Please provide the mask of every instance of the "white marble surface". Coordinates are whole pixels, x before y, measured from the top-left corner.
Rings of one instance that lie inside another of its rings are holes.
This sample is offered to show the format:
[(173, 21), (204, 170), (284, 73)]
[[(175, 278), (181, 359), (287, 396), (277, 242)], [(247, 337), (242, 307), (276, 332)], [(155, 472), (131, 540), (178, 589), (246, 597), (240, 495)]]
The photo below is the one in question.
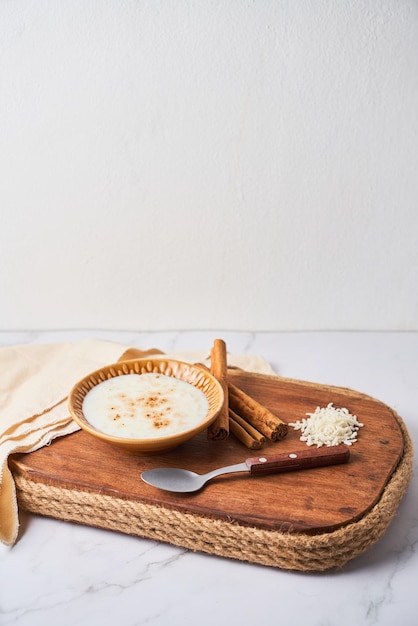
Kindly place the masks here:
[[(240, 624), (308, 624), (312, 626), (392, 625), (415, 626), (418, 618), (418, 596), (416, 590), (418, 571), (417, 471), (390, 527), (378, 543), (338, 572), (315, 574), (296, 573), (199, 554), (151, 541), (21, 513), (22, 534), (18, 542), (12, 549), (0, 544), (0, 624), (18, 626), (68, 626), (90, 624), (133, 626)], [(224, 337), (231, 352), (258, 354), (264, 357), (279, 375), (347, 387), (367, 393), (388, 404), (402, 416), (414, 441), (418, 442), (418, 333), (289, 333), (177, 332), (151, 333), (131, 332), (56, 331), (52, 332), (0, 332), (0, 345), (35, 342), (41, 343), (95, 336), (120, 341), (141, 348), (158, 347), (164, 350), (206, 349), (215, 337)]]

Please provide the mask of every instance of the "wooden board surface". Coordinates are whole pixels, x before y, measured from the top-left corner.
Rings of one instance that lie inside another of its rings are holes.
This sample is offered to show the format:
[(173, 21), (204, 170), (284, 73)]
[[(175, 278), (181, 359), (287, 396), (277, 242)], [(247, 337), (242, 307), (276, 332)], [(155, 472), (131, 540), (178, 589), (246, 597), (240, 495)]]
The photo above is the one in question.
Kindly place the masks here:
[[(232, 436), (222, 442), (209, 442), (204, 433), (173, 451), (164, 454), (145, 456), (125, 452), (100, 441), (81, 431), (56, 440), (49, 446), (32, 453), (12, 456), (9, 461), (12, 472), (16, 475), (46, 485), (107, 495), (116, 498), (160, 505), (166, 508), (216, 519), (228, 520), (265, 529), (312, 533), (326, 532), (361, 518), (378, 500), (402, 454), (403, 436), (392, 410), (380, 401), (353, 390), (231, 370), (229, 379), (288, 423), (304, 417), (306, 413), (333, 402), (336, 407), (345, 407), (364, 424), (352, 449), (349, 464), (261, 477), (252, 477), (243, 474), (220, 477), (195, 494), (175, 494), (162, 491), (145, 484), (140, 477), (141, 471), (156, 467), (180, 467), (203, 473), (215, 468), (239, 462), (254, 454)], [(299, 439), (300, 433), (290, 428), (288, 436), (284, 440), (266, 445), (261, 452), (288, 452), (306, 447)]]

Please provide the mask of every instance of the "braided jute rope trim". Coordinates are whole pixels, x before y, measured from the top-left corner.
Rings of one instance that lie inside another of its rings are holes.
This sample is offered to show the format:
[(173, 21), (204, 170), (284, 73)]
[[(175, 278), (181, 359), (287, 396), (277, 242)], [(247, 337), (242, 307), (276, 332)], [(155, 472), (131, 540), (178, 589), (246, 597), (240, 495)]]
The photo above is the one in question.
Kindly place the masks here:
[(42, 484), (17, 475), (15, 479), (20, 507), (25, 510), (62, 520), (75, 522), (169, 543), (187, 549), (283, 569), (309, 572), (340, 568), (352, 559), (365, 551), (383, 535), (393, 518), (411, 479), (413, 467), (413, 445), (402, 419), (394, 412), (404, 437), (404, 448), (402, 456), (379, 500), (362, 518), (332, 532), (312, 535), (263, 529), (241, 525), (236, 522), (210, 518), (174, 510), (160, 506), (116, 498), (87, 491), (75, 490)]

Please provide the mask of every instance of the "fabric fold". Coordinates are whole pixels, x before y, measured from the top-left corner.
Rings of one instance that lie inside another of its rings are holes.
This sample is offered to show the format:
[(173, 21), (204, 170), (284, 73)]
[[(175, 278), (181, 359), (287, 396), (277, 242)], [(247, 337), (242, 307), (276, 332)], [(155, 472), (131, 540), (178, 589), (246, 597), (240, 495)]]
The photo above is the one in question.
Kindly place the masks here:
[(129, 347), (122, 344), (98, 340), (83, 340), (75, 343), (33, 344), (0, 348), (0, 370), (1, 374), (0, 389), (0, 540), (7, 545), (13, 545), (17, 538), (19, 525), (18, 520), (18, 511), (14, 481), (7, 464), (8, 456), (15, 453), (28, 453), (50, 443), (54, 438), (75, 432), (79, 428), (70, 417), (66, 402), (69, 391), (78, 380), (93, 371), (109, 363), (116, 362)]

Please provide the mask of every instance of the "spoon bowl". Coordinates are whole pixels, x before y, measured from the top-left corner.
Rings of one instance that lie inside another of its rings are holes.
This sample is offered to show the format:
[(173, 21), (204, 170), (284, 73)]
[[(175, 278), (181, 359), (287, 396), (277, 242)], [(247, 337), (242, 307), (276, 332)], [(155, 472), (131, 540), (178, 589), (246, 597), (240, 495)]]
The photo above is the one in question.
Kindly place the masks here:
[(198, 474), (189, 470), (174, 468), (156, 468), (143, 472), (141, 476), (142, 480), (148, 484), (168, 491), (180, 493), (188, 493), (200, 490), (208, 481), (217, 476), (226, 473), (247, 471), (249, 469), (245, 463), (240, 463), (215, 470), (206, 474)]

